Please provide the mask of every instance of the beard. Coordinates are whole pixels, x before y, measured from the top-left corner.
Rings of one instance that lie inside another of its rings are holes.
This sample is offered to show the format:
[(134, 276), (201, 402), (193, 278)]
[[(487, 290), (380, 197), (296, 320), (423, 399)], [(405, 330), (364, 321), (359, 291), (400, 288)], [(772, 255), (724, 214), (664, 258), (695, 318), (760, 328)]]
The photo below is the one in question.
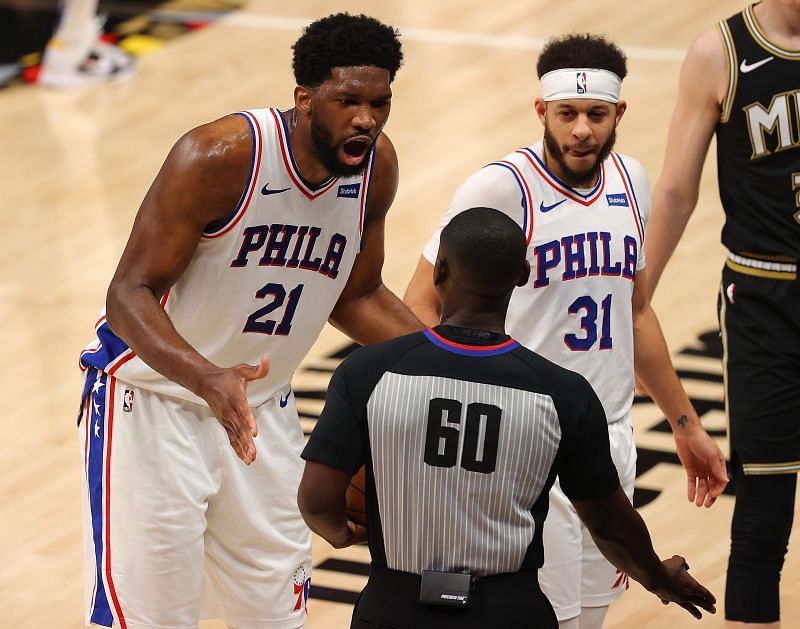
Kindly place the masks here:
[(363, 173), (369, 161), (367, 152), (361, 162), (355, 165), (349, 165), (342, 162), (338, 156), (338, 151), (348, 138), (337, 144), (328, 128), (323, 125), (312, 112), (310, 127), (310, 135), (316, 156), (322, 165), (332, 176), (343, 177), (353, 177)]
[(607, 159), (616, 141), (616, 128), (615, 126), (606, 142), (601, 146), (594, 164), (582, 171), (573, 170), (566, 162), (565, 149), (560, 146), (545, 123), (544, 136), (544, 142), (547, 150), (548, 156), (553, 158), (559, 165), (563, 173), (565, 182), (573, 187), (584, 188), (592, 186), (597, 179), (602, 162)]

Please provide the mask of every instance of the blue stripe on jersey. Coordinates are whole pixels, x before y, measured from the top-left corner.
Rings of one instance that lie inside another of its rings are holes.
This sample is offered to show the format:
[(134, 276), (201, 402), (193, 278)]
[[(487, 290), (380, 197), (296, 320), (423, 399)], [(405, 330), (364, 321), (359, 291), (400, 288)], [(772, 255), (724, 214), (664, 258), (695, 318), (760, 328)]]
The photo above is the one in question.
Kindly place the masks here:
[[(80, 360), (81, 365), (87, 368), (92, 368), (98, 371), (104, 371), (110, 363), (120, 356), (129, 349), (128, 345), (113, 333), (105, 320), (97, 329), (97, 337), (100, 341), (100, 345), (94, 352), (86, 352), (81, 355)], [(82, 396), (83, 400), (88, 394), (93, 382), (87, 377)]]
[(304, 185), (312, 192), (319, 190), (331, 183), (336, 177), (332, 176), (319, 184), (312, 184), (303, 176), (294, 159), (290, 136), (288, 126), (284, 117), (280, 111), (276, 109), (275, 110), (282, 125), (288, 150), (287, 152), (294, 171)]
[(448, 340), (438, 335), (430, 329), (426, 329), (422, 331), (428, 339), (435, 345), (440, 348), (447, 351), (464, 356), (483, 357), (501, 355), (516, 349), (519, 345), (518, 341), (511, 340), (500, 345), (480, 346), (465, 346)]
[(615, 156), (618, 158), (619, 162), (622, 166), (624, 172), (630, 186), (637, 214), (639, 218), (640, 223), (642, 227), (642, 233), (645, 234), (645, 222), (643, 218), (639, 209), (639, 205), (638, 200), (636, 197), (635, 190), (632, 179), (629, 174), (624, 162), (619, 154), (615, 152)]
[(602, 167), (599, 171), (598, 176), (598, 180), (594, 188), (585, 194), (579, 192), (556, 176), (546, 165), (533, 150), (527, 147), (520, 149), (531, 155), (537, 162), (557, 183), (576, 195), (584, 199), (587, 199), (597, 192), (601, 185), (603, 180), (603, 172)]
[(255, 169), (258, 143), (262, 140), (257, 137), (257, 132), (249, 116), (242, 112), (236, 112), (235, 114), (243, 117), (247, 122), (250, 128), (252, 140), (251, 162), (247, 182), (243, 190), (240, 198), (233, 211), (223, 219), (210, 223), (204, 231), (204, 234), (213, 234), (225, 228), (228, 224), (236, 215), (245, 201)]
[(521, 205), (523, 209), (523, 220), (522, 229), (527, 239), (528, 231), (527, 227), (528, 219), (528, 214), (529, 210), (523, 184), (515, 170), (509, 166), (509, 165), (497, 162), (492, 162), (486, 166), (500, 166), (510, 171), (514, 177), (520, 190), (521, 196)]
[(108, 627), (112, 627), (113, 615), (106, 593), (102, 574), (103, 550), (103, 535), (104, 515), (103, 508), (104, 466), (106, 401), (107, 387), (109, 376), (92, 368), (87, 373), (87, 384), (90, 392), (84, 403), (89, 405), (87, 417), (88, 445), (87, 468), (86, 470), (91, 518), (92, 536), (95, 554), (96, 588), (90, 619), (92, 623)]

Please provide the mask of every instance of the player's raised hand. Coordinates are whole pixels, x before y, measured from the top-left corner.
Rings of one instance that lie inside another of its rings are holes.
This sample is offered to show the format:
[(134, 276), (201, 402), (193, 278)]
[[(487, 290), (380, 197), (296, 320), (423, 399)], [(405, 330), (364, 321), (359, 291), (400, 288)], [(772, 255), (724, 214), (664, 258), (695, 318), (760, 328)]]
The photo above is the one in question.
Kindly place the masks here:
[(673, 602), (684, 608), (697, 619), (703, 617), (700, 608), (710, 613), (716, 613), (715, 603), (716, 599), (712, 593), (694, 579), (688, 572), (688, 565), (683, 557), (676, 555), (661, 562), (664, 569), (662, 582), (651, 590), (665, 605)]
[(687, 474), (687, 497), (690, 502), (694, 502), (698, 507), (702, 506), (711, 507), (724, 490), (729, 480), (725, 463), (725, 458), (718, 446), (703, 428), (698, 425), (674, 433), (677, 454)]
[(242, 364), (229, 368), (221, 368), (206, 375), (202, 396), (206, 401), (217, 419), (226, 430), (230, 443), (237, 455), (248, 465), (256, 459), (256, 449), (253, 439), (259, 432), (246, 395), (248, 383), (265, 377), (269, 370), (269, 362), (267, 357), (261, 357), (258, 366)]

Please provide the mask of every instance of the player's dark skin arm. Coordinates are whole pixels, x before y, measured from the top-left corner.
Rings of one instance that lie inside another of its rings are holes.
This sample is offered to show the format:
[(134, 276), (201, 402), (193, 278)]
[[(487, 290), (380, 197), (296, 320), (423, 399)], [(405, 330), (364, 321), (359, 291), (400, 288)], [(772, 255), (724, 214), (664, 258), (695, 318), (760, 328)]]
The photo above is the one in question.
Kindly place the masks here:
[(353, 474), (310, 460), (306, 462), (304, 473), (298, 491), (298, 505), (302, 516), (308, 527), (327, 541), (335, 548), (341, 548), (366, 541), (366, 528), (347, 519), (345, 494)]
[(662, 600), (664, 604), (675, 602), (699, 619), (702, 615), (698, 607), (714, 614), (716, 598), (687, 572), (688, 567), (683, 557), (676, 555), (662, 562), (654, 551), (648, 531), (642, 519), (632, 506), (621, 488), (617, 487), (615, 491), (605, 498), (589, 500), (571, 500), (577, 513), (589, 530), (598, 547), (609, 562), (625, 572)]
[(253, 440), (257, 430), (245, 393), (248, 382), (265, 376), (269, 367), (265, 357), (258, 366), (240, 365), (230, 368), (221, 368), (204, 358), (178, 334), (159, 301), (185, 271), (196, 250), (204, 229), (211, 222), (224, 219), (233, 211), (247, 182), (252, 151), (252, 140), (247, 122), (242, 116), (234, 115), (194, 129), (181, 138), (172, 149), (141, 205), (125, 249), (109, 288), (106, 301), (107, 321), (113, 332), (128, 344), (150, 367), (204, 399), (225, 429), (237, 455), (249, 464), (256, 456)]
[(387, 136), (381, 134), (377, 140), (377, 151), (369, 194), (361, 250), (356, 258), (353, 269), (346, 285), (329, 318), (330, 323), (361, 344), (372, 344), (422, 329), (424, 325), (383, 283), (381, 275), (384, 259), (384, 232), (386, 215), (396, 193), (398, 182), (398, 165), (395, 150)]

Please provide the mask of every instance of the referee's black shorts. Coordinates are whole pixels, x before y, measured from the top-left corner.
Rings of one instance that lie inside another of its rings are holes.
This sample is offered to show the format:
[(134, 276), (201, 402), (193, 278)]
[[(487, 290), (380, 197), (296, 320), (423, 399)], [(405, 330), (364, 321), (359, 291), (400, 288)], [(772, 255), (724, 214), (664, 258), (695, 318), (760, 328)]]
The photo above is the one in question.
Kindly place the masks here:
[(470, 594), (470, 602), (466, 609), (424, 604), (419, 602), (421, 575), (393, 570), (372, 564), (368, 582), (361, 594), (354, 610), (350, 629), (557, 629), (558, 623), (551, 605), (539, 588), (537, 572), (509, 573), (476, 579)]
[(723, 361), (732, 459), (742, 465), (745, 475), (800, 472), (800, 281), (798, 277), (796, 259), (779, 256), (757, 256), (753, 254), (729, 254), (723, 273), (718, 305), (724, 352)]

